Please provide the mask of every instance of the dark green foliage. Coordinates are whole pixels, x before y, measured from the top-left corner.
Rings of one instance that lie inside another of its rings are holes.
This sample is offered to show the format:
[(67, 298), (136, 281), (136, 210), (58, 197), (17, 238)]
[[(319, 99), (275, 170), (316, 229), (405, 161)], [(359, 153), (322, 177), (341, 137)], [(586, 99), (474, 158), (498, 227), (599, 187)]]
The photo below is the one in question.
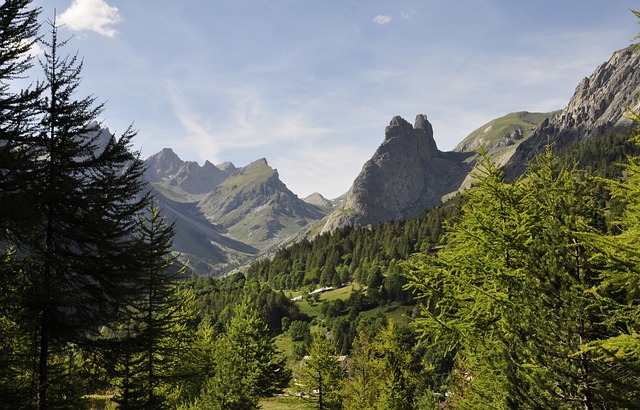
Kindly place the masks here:
[(423, 337), (456, 353), (456, 376), (451, 387), (454, 393), (450, 400), (456, 408), (592, 408), (613, 403), (624, 404), (630, 396), (621, 388), (612, 388), (611, 380), (619, 376), (615, 367), (597, 360), (582, 348), (585, 344), (611, 336), (611, 331), (601, 324), (609, 314), (592, 290), (601, 283), (600, 266), (594, 262), (594, 251), (586, 237), (603, 235), (606, 231), (604, 212), (599, 206), (597, 184), (576, 170), (560, 167), (549, 152), (529, 168), (529, 175), (511, 184), (505, 183), (499, 170), (490, 163), (483, 164), (478, 171), (479, 185), (470, 194), (459, 221), (447, 235), (447, 246), (433, 258), (422, 256), (411, 264), (411, 283), (423, 299), (425, 316), (418, 321)]
[(24, 188), (32, 185), (34, 176), (31, 172), (36, 153), (28, 140), (35, 132), (39, 111), (37, 106), (43, 87), (38, 83), (30, 88), (17, 91), (12, 88), (12, 82), (25, 76), (26, 71), (32, 67), (32, 58), (29, 54), (31, 46), (35, 43), (39, 26), (37, 22), (38, 9), (30, 8), (31, 0), (6, 0), (0, 7), (0, 229), (0, 240), (16, 241), (25, 236), (33, 226), (30, 219), (33, 212), (31, 195), (34, 192)]
[(224, 332), (215, 336), (211, 327), (203, 323), (196, 339), (196, 347), (184, 361), (193, 376), (186, 390), (185, 400), (192, 403), (189, 408), (226, 409), (236, 409), (240, 410), (257, 408), (259, 398), (272, 396), (287, 387), (291, 378), (291, 371), (287, 369), (285, 357), (279, 354), (275, 347), (274, 341), (265, 322), (251, 303), (245, 300), (233, 309), (231, 319)]
[(32, 65), (32, 59), (28, 54), (30, 48), (36, 40), (38, 27), (37, 18), (39, 10), (30, 7), (31, 0), (6, 0), (0, 7), (0, 408), (33, 408), (35, 398), (29, 395), (31, 368), (31, 335), (34, 330), (32, 317), (22, 302), (27, 280), (24, 270), (24, 259), (16, 252), (15, 245), (31, 233), (35, 225), (31, 219), (33, 211), (30, 191), (24, 188), (32, 185), (33, 179), (28, 166), (33, 160), (35, 152), (24, 145), (25, 140), (33, 134), (36, 124), (37, 104), (42, 87), (38, 85), (19, 91), (12, 89), (12, 82), (21, 78)]
[(294, 320), (291, 324), (288, 331), (290, 336), (293, 341), (301, 341), (310, 342), (311, 336), (309, 324), (307, 322), (298, 320)]
[[(404, 280), (401, 276), (396, 262), (407, 258), (413, 253), (422, 251), (429, 252), (440, 238), (444, 222), (454, 217), (457, 213), (457, 205), (462, 199), (458, 197), (446, 205), (427, 212), (417, 218), (404, 221), (394, 221), (381, 224), (373, 228), (360, 228), (346, 227), (327, 234), (319, 235), (311, 241), (305, 240), (278, 251), (272, 259), (256, 262), (248, 268), (246, 273), (249, 278), (257, 278), (262, 282), (266, 282), (277, 289), (297, 289), (307, 286), (339, 286), (350, 281), (354, 281), (367, 285), (372, 282), (373, 296), (381, 300), (411, 303), (412, 298), (410, 292), (403, 291)], [(390, 273), (392, 277), (387, 282), (383, 278)]]
[(42, 116), (37, 134), (27, 141), (38, 155), (38, 160), (29, 166), (34, 173), (34, 224), (37, 228), (31, 236), (16, 247), (29, 256), (29, 265), (25, 270), (28, 280), (28, 298), (23, 302), (38, 320), (38, 399), (40, 408), (47, 408), (49, 353), (55, 344), (69, 342), (84, 343), (91, 340), (88, 336), (109, 320), (127, 300), (135, 295), (135, 287), (131, 286), (137, 266), (137, 244), (131, 234), (135, 229), (136, 219), (149, 201), (143, 194), (143, 163), (129, 148), (134, 134), (130, 129), (119, 139), (101, 134), (94, 122), (103, 107), (94, 105), (94, 98), (74, 99), (80, 83), (81, 66), (76, 57), (62, 58), (59, 54), (64, 42), (58, 42), (56, 22), (50, 22), (51, 40), (44, 43), (47, 49), (42, 64), (48, 97), (41, 101)]
[(272, 334), (281, 332), (283, 318), (289, 318), (289, 320), (309, 320), (300, 311), (299, 307), (280, 291), (273, 290), (268, 284), (261, 283), (256, 279), (246, 280), (242, 273), (238, 273), (222, 279), (207, 277), (199, 277), (189, 283), (197, 297), (196, 304), (202, 321), (211, 324), (219, 331), (223, 331), (230, 319), (232, 310), (244, 300), (249, 299), (253, 300), (260, 315), (267, 323)]
[(174, 260), (170, 255), (173, 235), (173, 228), (165, 223), (157, 208), (153, 207), (150, 211), (150, 215), (141, 219), (136, 230), (140, 252), (138, 258), (141, 265), (137, 273), (136, 280), (138, 297), (125, 309), (120, 313), (121, 319), (115, 323), (112, 337), (120, 348), (115, 351), (115, 365), (118, 389), (116, 401), (122, 409), (160, 409), (168, 407), (166, 396), (168, 392), (166, 388), (181, 378), (174, 370), (184, 353), (193, 342), (190, 329), (196, 318), (192, 293), (181, 289), (183, 270), (177, 271), (173, 268)]
[(134, 132), (128, 129), (120, 139), (101, 133), (95, 120), (103, 108), (91, 98), (75, 99), (80, 80), (81, 65), (76, 57), (62, 58), (59, 53), (65, 42), (58, 42), (56, 23), (50, 23), (51, 40), (43, 43), (47, 51), (41, 64), (45, 80), (30, 90), (13, 93), (10, 84), (30, 67), (32, 61), (24, 55), (33, 43), (37, 28), (37, 11), (28, 11), (29, 1), (6, 1), (0, 8), (0, 157), (0, 227), (3, 259), (1, 289), (3, 296), (1, 318), (4, 342), (22, 344), (2, 353), (3, 374), (12, 380), (3, 385), (13, 408), (21, 404), (42, 409), (50, 407), (77, 408), (79, 399), (89, 387), (87, 383), (79, 383), (81, 357), (95, 340), (94, 336), (102, 324), (106, 324), (136, 293), (134, 273), (138, 264), (137, 246), (131, 234), (135, 229), (135, 220), (149, 201), (143, 193), (142, 162), (129, 148)]
[(616, 133), (605, 136), (601, 138), (593, 139), (573, 144), (560, 151), (557, 155), (559, 163), (568, 167), (575, 165), (580, 169), (587, 170), (590, 174), (611, 179), (621, 179), (624, 168), (624, 164), (628, 162), (629, 156), (634, 156), (640, 154), (640, 149), (632, 137), (632, 132), (626, 132), (624, 133)]

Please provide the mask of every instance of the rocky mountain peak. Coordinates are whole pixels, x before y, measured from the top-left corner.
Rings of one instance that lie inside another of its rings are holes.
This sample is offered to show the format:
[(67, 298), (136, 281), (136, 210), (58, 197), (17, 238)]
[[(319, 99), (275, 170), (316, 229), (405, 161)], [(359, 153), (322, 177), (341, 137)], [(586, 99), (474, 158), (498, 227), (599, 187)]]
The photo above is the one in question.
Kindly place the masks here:
[(598, 67), (591, 76), (583, 79), (578, 85), (567, 106), (545, 121), (534, 131), (530, 138), (519, 145), (505, 168), (505, 174), (511, 178), (521, 174), (529, 162), (538, 154), (542, 152), (547, 144), (552, 143), (556, 150), (564, 148), (575, 142), (599, 137), (633, 127), (632, 121), (626, 117), (629, 108), (637, 111), (640, 107), (640, 100), (638, 100), (638, 88), (640, 84), (640, 53), (634, 46), (615, 52), (609, 60)]
[(237, 169), (233, 163), (228, 161), (226, 162), (221, 163), (223, 164), (218, 164), (216, 167), (221, 170), (230, 174), (231, 173), (235, 172)]
[(145, 161), (146, 169), (146, 175), (150, 182), (155, 182), (160, 181), (168, 177), (177, 173), (184, 163), (171, 148), (164, 148), (159, 152), (150, 157)]
[(188, 194), (202, 194), (210, 191), (227, 177), (228, 173), (218, 168), (207, 160), (202, 167), (196, 161), (182, 161), (172, 149), (165, 147), (162, 151), (150, 157), (145, 161), (146, 169), (145, 175), (150, 182), (159, 183)]
[(415, 127), (399, 116), (393, 117), (385, 130), (384, 140), (371, 159), (367, 161), (351, 187), (341, 208), (330, 215), (323, 229), (329, 231), (348, 225), (373, 225), (390, 220), (412, 217), (427, 208), (438, 205), (444, 195), (449, 193), (452, 187), (457, 188), (466, 175), (468, 165), (442, 153), (437, 149), (432, 126), (424, 113), (416, 116)]

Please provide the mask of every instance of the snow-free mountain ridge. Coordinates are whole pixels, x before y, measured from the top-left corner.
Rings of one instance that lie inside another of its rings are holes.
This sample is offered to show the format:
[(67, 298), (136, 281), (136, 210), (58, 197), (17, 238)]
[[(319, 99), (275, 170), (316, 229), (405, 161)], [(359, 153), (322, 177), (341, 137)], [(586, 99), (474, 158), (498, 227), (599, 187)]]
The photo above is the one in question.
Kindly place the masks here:
[(327, 199), (316, 193), (302, 200), (289, 190), (265, 159), (260, 159), (244, 167), (237, 168), (231, 162), (215, 166), (208, 162), (201, 166), (194, 162), (183, 161), (169, 149), (165, 149), (146, 160), (148, 180), (156, 192), (156, 198), (170, 220), (176, 220), (174, 251), (198, 273), (220, 275), (292, 241), (347, 226), (375, 225), (390, 220), (409, 218), (438, 205), (471, 183), (469, 174), (478, 159), (480, 148), (500, 164), (506, 164), (505, 172), (511, 177), (520, 175), (532, 159), (550, 142), (557, 149), (586, 139), (597, 138), (630, 128), (633, 124), (625, 117), (628, 107), (639, 108), (637, 91), (640, 84), (640, 53), (627, 49), (616, 52), (589, 77), (580, 82), (566, 108), (550, 113), (514, 112), (485, 124), (462, 140), (452, 152), (438, 151), (431, 126), (426, 115), (418, 114), (413, 125), (396, 115), (385, 129), (383, 142), (366, 163), (346, 194), (336, 199)]

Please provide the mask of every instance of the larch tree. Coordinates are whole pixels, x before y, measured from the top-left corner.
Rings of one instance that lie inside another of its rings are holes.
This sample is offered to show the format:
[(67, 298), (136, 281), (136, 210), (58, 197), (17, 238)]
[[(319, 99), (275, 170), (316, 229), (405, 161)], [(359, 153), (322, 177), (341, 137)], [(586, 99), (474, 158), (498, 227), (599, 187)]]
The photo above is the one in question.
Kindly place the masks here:
[(316, 402), (318, 410), (340, 408), (340, 393), (345, 375), (344, 370), (340, 365), (336, 350), (331, 341), (321, 334), (315, 333), (307, 354), (301, 362), (298, 372), (298, 383), (305, 394)]
[(375, 402), (375, 408), (381, 410), (413, 410), (415, 393), (417, 385), (417, 378), (413, 363), (412, 349), (403, 343), (397, 326), (393, 320), (389, 320), (388, 325), (382, 329), (376, 337), (374, 346), (379, 359), (380, 373), (378, 390), (379, 394)]
[[(584, 346), (583, 353), (594, 355), (597, 361), (604, 363), (615, 369), (609, 388), (620, 406), (630, 408), (640, 402), (640, 392), (638, 388), (640, 383), (640, 223), (640, 157), (631, 157), (626, 167), (626, 175), (624, 181), (607, 181), (612, 194), (613, 199), (624, 205), (624, 211), (621, 217), (614, 220), (614, 231), (606, 235), (586, 234), (584, 240), (589, 241), (597, 252), (594, 258), (601, 263), (600, 276), (601, 280), (595, 290), (600, 302), (606, 309), (607, 314), (602, 323), (610, 332), (607, 337), (592, 341)], [(640, 114), (630, 111), (629, 116), (640, 125)], [(633, 140), (640, 145), (640, 131), (637, 130)]]
[[(266, 321), (261, 317), (251, 301), (246, 300), (235, 306), (232, 312), (232, 317), (225, 330), (215, 338), (213, 349), (213, 357), (203, 357), (199, 359), (211, 362), (213, 367), (212, 373), (202, 390), (196, 404), (207, 408), (224, 409), (245, 409), (258, 408), (258, 398), (272, 396), (287, 387), (291, 378), (291, 373), (286, 364), (286, 358), (277, 351), (274, 339), (271, 335)], [(210, 333), (205, 325), (203, 329), (205, 336)], [(199, 352), (194, 352), (195, 359), (200, 356)]]
[(380, 381), (382, 374), (382, 367), (374, 341), (374, 337), (370, 335), (365, 326), (359, 326), (357, 333), (351, 349), (350, 360), (348, 367), (349, 371), (349, 377), (345, 380), (342, 391), (343, 401), (343, 408), (346, 410), (362, 410), (375, 408), (375, 404), (379, 396), (380, 385)]
[(477, 187), (469, 193), (469, 201), (463, 206), (461, 219), (448, 231), (446, 247), (433, 257), (421, 256), (408, 266), (411, 284), (423, 302), (424, 316), (416, 322), (426, 339), (445, 346), (456, 355), (458, 382), (451, 400), (457, 408), (572, 408), (591, 409), (615, 399), (608, 387), (613, 368), (599, 363), (582, 349), (583, 345), (608, 335), (601, 323), (608, 313), (593, 292), (600, 280), (593, 250), (584, 234), (602, 234), (605, 229), (603, 210), (598, 207), (593, 182), (585, 175), (572, 168), (559, 167), (549, 150), (529, 168), (529, 173), (512, 184), (505, 183), (499, 169), (488, 160), (479, 167)]

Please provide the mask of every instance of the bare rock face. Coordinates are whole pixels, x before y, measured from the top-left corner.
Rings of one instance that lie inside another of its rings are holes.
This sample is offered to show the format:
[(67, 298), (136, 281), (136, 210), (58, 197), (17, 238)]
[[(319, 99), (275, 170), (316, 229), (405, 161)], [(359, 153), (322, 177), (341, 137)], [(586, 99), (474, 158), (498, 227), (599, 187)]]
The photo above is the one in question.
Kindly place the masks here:
[(155, 183), (163, 182), (166, 186), (185, 194), (202, 194), (210, 191), (227, 178), (235, 169), (232, 164), (226, 165), (224, 170), (215, 166), (207, 160), (202, 167), (196, 161), (183, 161), (169, 148), (164, 148), (163, 150), (147, 159), (145, 162), (146, 170), (145, 176), (150, 182)]
[(591, 76), (582, 80), (577, 87), (571, 99), (566, 107), (541, 124), (531, 137), (522, 143), (511, 158), (505, 169), (505, 173), (510, 179), (519, 175), (525, 170), (528, 163), (550, 143), (554, 143), (554, 149), (562, 149), (575, 142), (605, 136), (631, 128), (634, 124), (626, 116), (629, 108), (637, 111), (640, 107), (638, 91), (640, 84), (640, 52), (632, 46), (614, 53), (608, 61), (599, 66)]
[(433, 137), (433, 129), (426, 116), (422, 114), (417, 116), (414, 127), (399, 116), (394, 117), (386, 128), (384, 141), (370, 160), (366, 162), (348, 193), (342, 207), (331, 214), (322, 231), (330, 231), (343, 226), (364, 226), (370, 224), (375, 225), (384, 221), (405, 219), (416, 215), (426, 209), (439, 205), (443, 196), (456, 190), (469, 170), (469, 165), (459, 160), (460, 155), (439, 152)]

